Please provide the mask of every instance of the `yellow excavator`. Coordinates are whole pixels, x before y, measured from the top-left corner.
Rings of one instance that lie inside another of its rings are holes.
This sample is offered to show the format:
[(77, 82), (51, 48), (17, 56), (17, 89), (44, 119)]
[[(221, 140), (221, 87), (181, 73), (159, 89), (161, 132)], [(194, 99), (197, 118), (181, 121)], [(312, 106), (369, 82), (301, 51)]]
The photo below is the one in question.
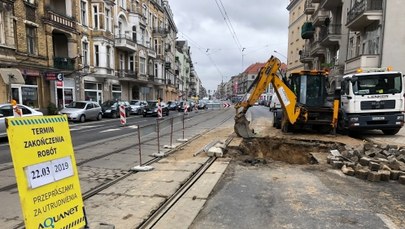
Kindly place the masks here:
[[(281, 128), (283, 132), (306, 129), (319, 130), (324, 130), (326, 129), (335, 134), (338, 115), (339, 104), (339, 100), (335, 98), (332, 105), (328, 105), (327, 99), (328, 95), (326, 90), (328, 74), (324, 71), (300, 71), (291, 74), (288, 79), (282, 74), (277, 75), (280, 69), (281, 63), (279, 59), (272, 56), (261, 69), (252, 84), (247, 91), (246, 96), (250, 92), (250, 97), (235, 104), (236, 112), (234, 130), (239, 137), (246, 138), (251, 138), (257, 136), (249, 126), (250, 122), (246, 119), (246, 114), (249, 108), (255, 103), (270, 84), (273, 85), (274, 91), (281, 104)], [(240, 107), (242, 109), (239, 113)]]

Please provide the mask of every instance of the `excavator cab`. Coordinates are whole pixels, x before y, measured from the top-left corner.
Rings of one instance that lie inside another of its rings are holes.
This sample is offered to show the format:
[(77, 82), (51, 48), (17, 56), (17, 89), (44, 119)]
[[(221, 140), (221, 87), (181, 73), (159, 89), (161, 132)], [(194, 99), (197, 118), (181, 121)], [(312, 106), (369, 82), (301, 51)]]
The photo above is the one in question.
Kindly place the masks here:
[(327, 99), (328, 94), (326, 88), (328, 83), (327, 74), (325, 71), (301, 71), (299, 72), (295, 72), (289, 75), (289, 86), (296, 96), (298, 104), (304, 105), (307, 107), (322, 107), (326, 105)]

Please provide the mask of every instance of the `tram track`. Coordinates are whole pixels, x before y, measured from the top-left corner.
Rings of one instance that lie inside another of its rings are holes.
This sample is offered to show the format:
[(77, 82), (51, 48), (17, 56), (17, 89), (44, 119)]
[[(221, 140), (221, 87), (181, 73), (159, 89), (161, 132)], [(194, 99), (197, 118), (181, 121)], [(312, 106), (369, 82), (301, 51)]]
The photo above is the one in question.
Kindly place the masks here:
[[(194, 173), (191, 177), (186, 180), (176, 192), (172, 195), (155, 211), (154, 211), (152, 215), (137, 227), (139, 229), (153, 228), (172, 208), (186, 193), (202, 176), (214, 163), (218, 158), (214, 156), (208, 158)], [(232, 136), (228, 136), (227, 140), (225, 141), (225, 145), (229, 144), (233, 138)]]

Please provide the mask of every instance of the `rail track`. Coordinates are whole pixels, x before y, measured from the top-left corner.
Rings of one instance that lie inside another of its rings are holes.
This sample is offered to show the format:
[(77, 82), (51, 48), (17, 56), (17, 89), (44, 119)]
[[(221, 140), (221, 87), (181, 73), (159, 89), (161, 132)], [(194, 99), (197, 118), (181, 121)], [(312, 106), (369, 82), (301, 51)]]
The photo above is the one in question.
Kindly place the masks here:
[[(171, 209), (181, 198), (185, 194), (201, 177), (211, 166), (215, 162), (217, 158), (215, 157), (209, 157), (194, 173), (191, 177), (182, 184), (180, 188), (161, 205), (152, 215), (137, 227), (139, 229), (153, 228)], [(225, 146), (229, 144), (233, 138), (233, 136), (229, 136), (225, 142)]]

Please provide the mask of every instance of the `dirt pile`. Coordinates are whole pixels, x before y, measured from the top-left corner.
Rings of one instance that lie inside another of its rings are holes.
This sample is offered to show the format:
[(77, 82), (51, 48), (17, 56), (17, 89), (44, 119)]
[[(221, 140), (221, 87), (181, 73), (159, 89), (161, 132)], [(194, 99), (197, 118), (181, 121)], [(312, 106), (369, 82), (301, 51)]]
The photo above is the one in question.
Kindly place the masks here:
[(238, 157), (238, 159), (250, 164), (265, 163), (270, 160), (286, 162), (292, 164), (315, 164), (319, 162), (313, 157), (312, 153), (323, 153), (327, 154), (331, 148), (337, 148), (343, 145), (339, 143), (309, 140), (275, 137), (265, 137), (259, 138), (243, 139), (237, 149), (228, 149), (228, 156)]
[(327, 160), (335, 169), (341, 169), (344, 174), (357, 177), (361, 179), (372, 181), (379, 181), (398, 180), (398, 183), (405, 184), (405, 147), (400, 147), (393, 145), (386, 145), (370, 143), (365, 143), (363, 148), (353, 148), (346, 146), (339, 147), (331, 151), (331, 155), (328, 156)]

